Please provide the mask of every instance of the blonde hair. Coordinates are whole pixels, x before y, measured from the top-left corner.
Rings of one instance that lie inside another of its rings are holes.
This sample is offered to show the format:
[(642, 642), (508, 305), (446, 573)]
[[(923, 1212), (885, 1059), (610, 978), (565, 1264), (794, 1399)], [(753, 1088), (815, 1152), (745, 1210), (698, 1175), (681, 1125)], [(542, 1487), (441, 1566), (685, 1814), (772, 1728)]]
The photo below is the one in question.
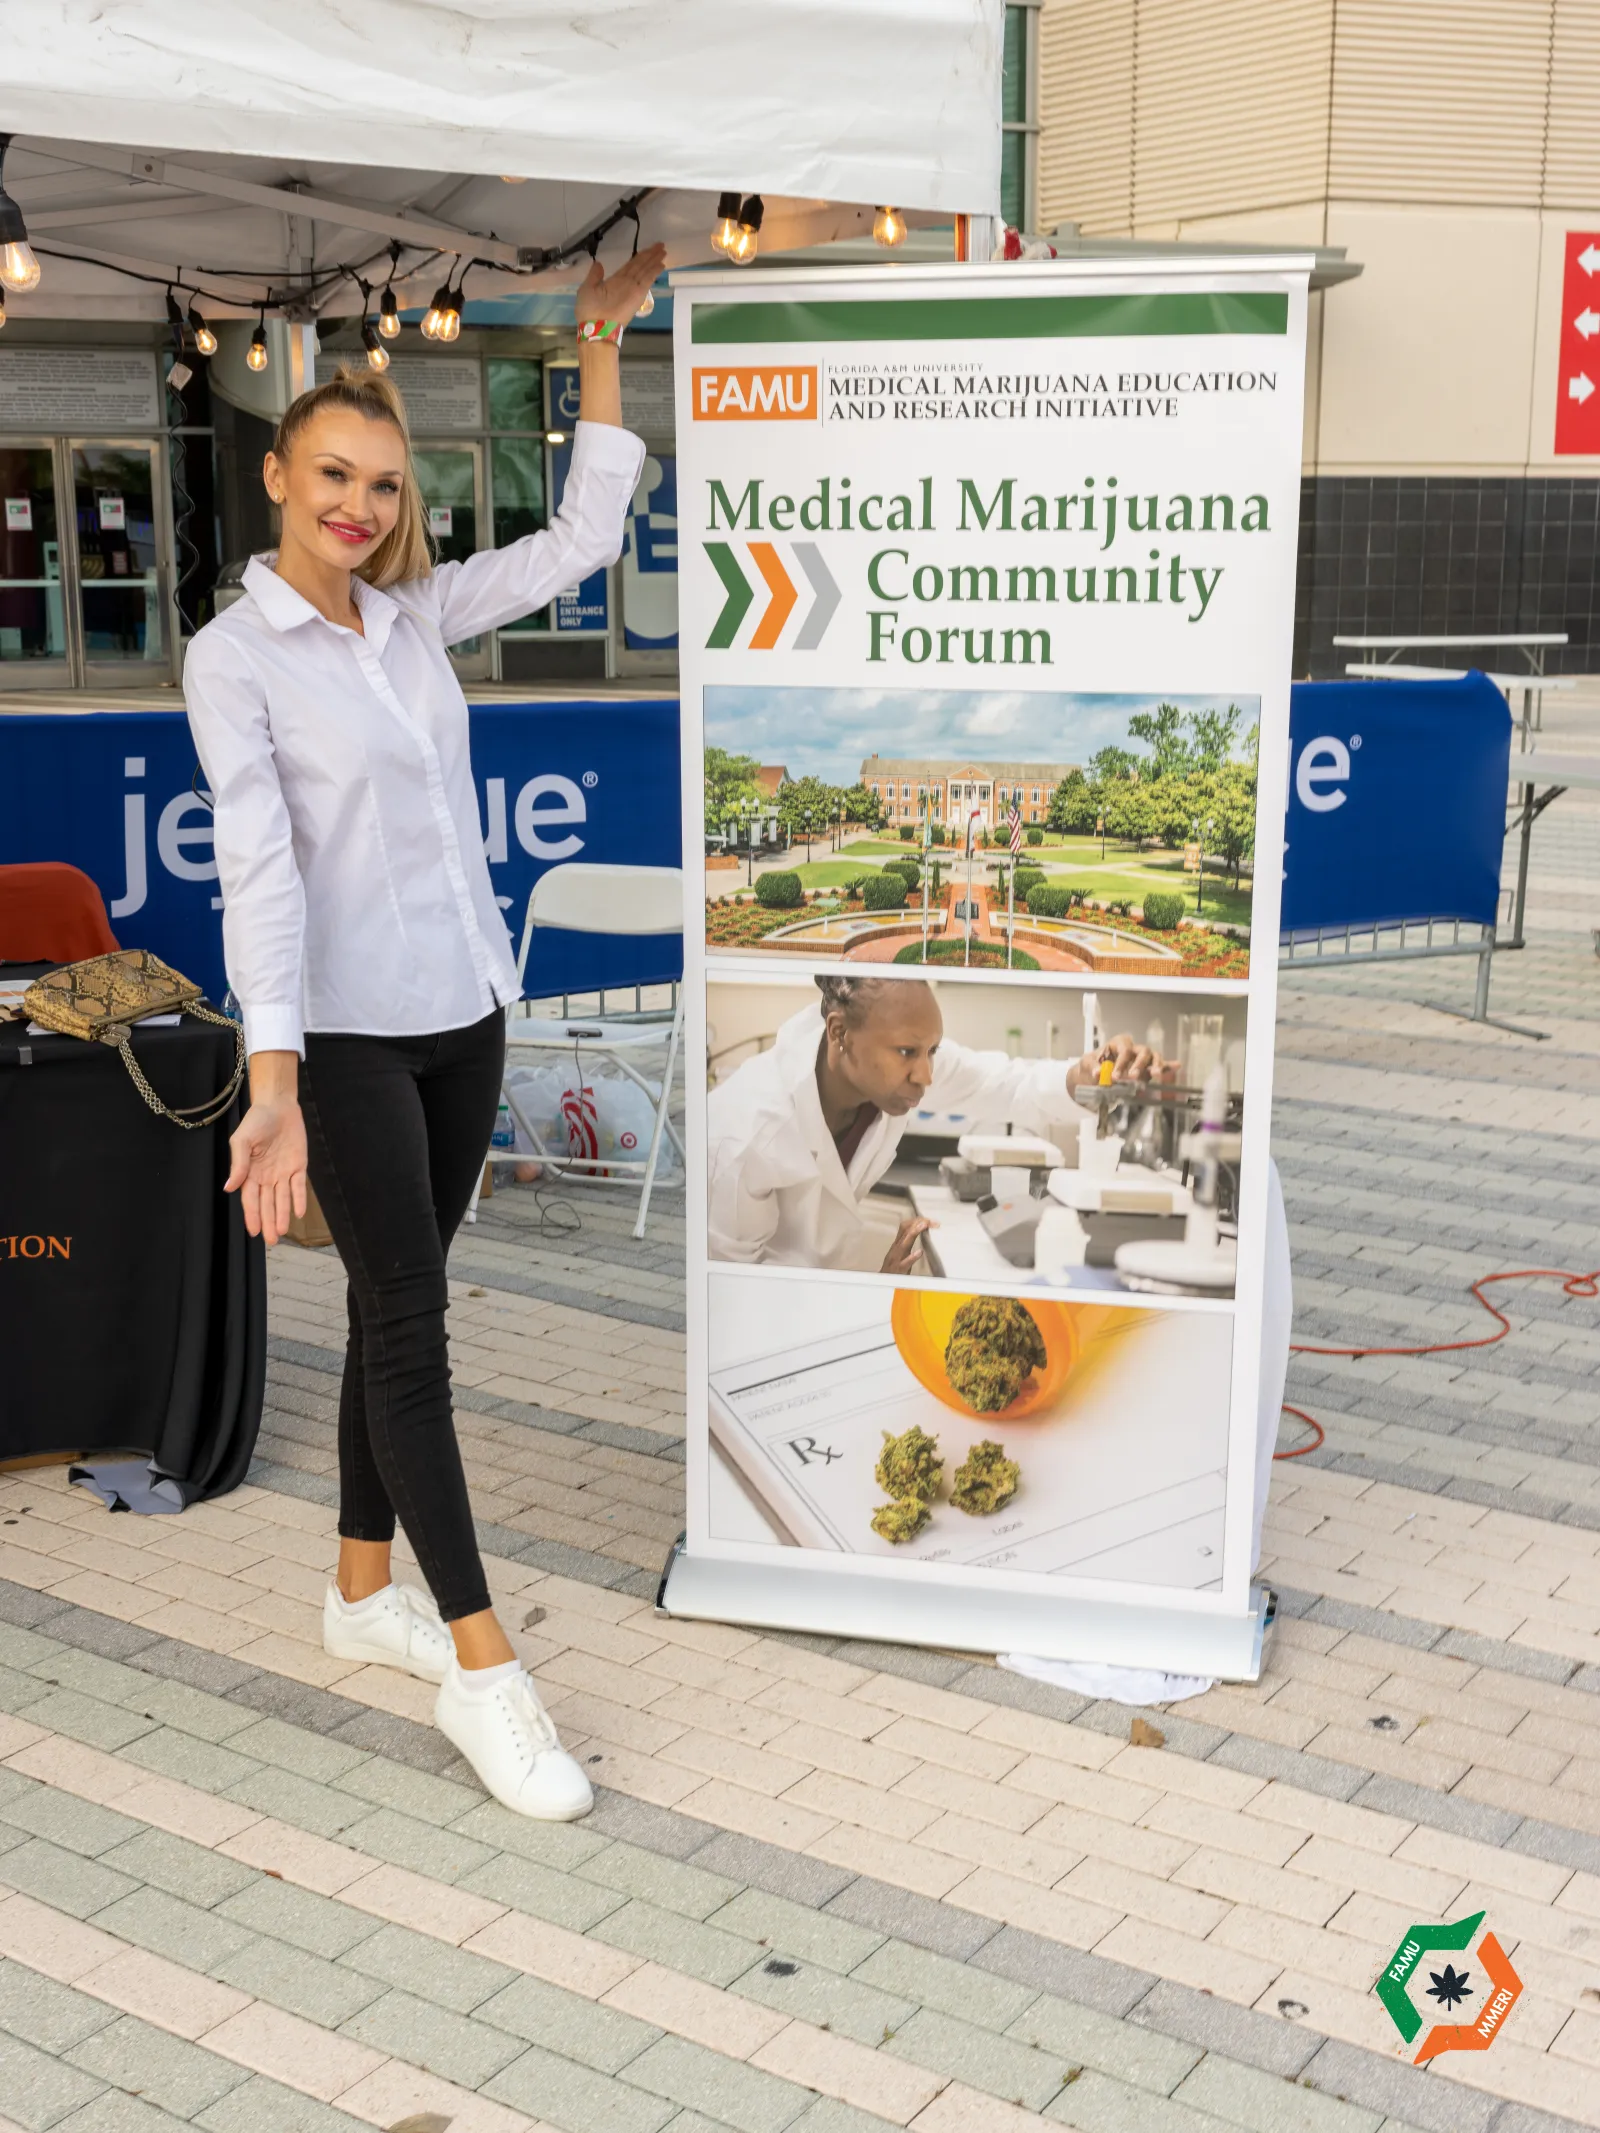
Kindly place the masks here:
[(388, 423), (399, 432), (404, 447), (402, 483), (398, 517), (393, 528), (353, 573), (378, 590), (431, 574), (434, 560), (427, 529), (427, 516), (415, 472), (408, 424), (401, 394), (393, 381), (370, 369), (352, 370), (341, 365), (332, 379), (297, 396), (280, 419), (273, 439), (273, 453), (280, 459), (288, 458), (296, 440), (316, 416), (327, 409), (350, 410), (370, 421)]

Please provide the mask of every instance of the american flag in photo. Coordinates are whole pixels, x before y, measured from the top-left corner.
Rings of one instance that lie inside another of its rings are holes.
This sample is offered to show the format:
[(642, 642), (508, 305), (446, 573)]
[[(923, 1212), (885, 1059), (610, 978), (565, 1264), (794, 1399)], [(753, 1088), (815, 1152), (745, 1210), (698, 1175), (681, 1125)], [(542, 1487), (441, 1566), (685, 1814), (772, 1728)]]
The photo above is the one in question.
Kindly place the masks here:
[(1009, 835), (1009, 850), (1014, 859), (1020, 853), (1023, 842), (1022, 818), (1018, 804), (1014, 801), (1010, 805), (1008, 817)]

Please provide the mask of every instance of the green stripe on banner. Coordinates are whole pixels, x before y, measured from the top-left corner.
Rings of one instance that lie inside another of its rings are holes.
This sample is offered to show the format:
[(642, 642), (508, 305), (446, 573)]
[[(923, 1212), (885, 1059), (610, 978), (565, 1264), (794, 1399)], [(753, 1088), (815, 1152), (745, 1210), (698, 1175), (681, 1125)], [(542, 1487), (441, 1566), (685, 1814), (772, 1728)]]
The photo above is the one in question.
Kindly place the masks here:
[(1220, 334), (1281, 335), (1287, 331), (1288, 295), (1277, 290), (1064, 296), (1010, 296), (791, 303), (695, 303), (692, 316), (692, 341), (698, 345), (804, 342), (927, 341)]

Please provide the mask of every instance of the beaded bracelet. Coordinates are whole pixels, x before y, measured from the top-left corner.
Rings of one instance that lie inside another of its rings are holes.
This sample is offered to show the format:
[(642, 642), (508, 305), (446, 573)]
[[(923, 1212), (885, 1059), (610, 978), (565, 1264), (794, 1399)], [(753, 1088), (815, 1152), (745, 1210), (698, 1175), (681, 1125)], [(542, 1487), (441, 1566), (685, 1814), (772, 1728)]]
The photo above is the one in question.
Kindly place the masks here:
[(620, 341), (623, 329), (619, 322), (610, 320), (586, 320), (579, 326), (577, 336), (579, 343), (591, 343), (612, 340)]

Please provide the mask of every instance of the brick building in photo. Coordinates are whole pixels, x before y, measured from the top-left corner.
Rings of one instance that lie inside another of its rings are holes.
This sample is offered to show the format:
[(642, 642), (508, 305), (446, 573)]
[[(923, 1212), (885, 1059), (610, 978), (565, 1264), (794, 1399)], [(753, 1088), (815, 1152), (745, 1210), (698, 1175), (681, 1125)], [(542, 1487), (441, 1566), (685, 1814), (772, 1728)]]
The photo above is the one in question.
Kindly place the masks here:
[(874, 753), (863, 760), (859, 780), (880, 801), (885, 820), (894, 826), (921, 821), (925, 801), (932, 803), (934, 819), (953, 828), (963, 825), (974, 806), (982, 811), (985, 827), (994, 828), (1003, 825), (1014, 797), (1025, 825), (1043, 825), (1055, 786), (1078, 766), (1056, 763), (941, 761), (882, 758)]

